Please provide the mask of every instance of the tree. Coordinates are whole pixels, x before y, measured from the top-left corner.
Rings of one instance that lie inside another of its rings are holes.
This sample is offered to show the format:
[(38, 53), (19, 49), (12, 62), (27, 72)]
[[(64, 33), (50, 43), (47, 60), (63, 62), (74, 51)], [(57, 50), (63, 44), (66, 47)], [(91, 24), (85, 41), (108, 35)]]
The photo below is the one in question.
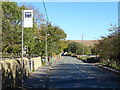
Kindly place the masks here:
[[(68, 52), (75, 53), (81, 55), (83, 54), (83, 48), (82, 43), (74, 42), (69, 42), (67, 50)], [(89, 47), (84, 45), (84, 54), (86, 55), (91, 54), (91, 51)]]
[[(3, 2), (2, 5), (3, 12), (2, 23), (2, 43), (3, 47), (2, 51), (5, 52), (14, 53), (12, 52), (17, 53), (18, 53), (19, 50), (19, 54), (21, 52), (20, 48), (21, 50), (21, 10), (25, 10), (29, 9), (27, 8), (23, 5), (20, 7), (17, 6), (17, 3), (13, 2)], [(29, 55), (33, 53), (34, 44), (35, 40), (34, 37), (34, 33), (36, 29), (37, 25), (35, 23), (34, 21), (33, 28), (25, 28), (23, 29), (24, 35), (23, 34), (24, 40), (24, 47), (26, 46), (28, 47), (28, 51), (27, 49)], [(15, 47), (17, 48), (15, 49), (14, 49)], [(17, 47), (15, 46), (17, 45)], [(13, 46), (14, 48), (12, 48)], [(14, 50), (16, 51), (13, 51)]]
[(34, 16), (33, 19), (33, 28), (23, 28), (23, 34), (24, 39), (23, 44), (24, 42), (24, 47), (27, 47), (27, 55), (28, 53), (30, 58), (32, 54), (37, 54), (41, 56), (45, 55), (45, 35), (49, 33), (51, 35), (49, 36), (48, 37), (48, 55), (51, 56), (53, 52), (53, 54), (60, 54), (63, 50), (63, 49), (67, 47), (65, 43), (65, 41), (66, 35), (64, 31), (57, 26), (53, 26), (50, 22), (43, 22), (46, 21), (42, 18), (42, 14), (36, 9), (30, 5), (29, 6), (23, 5), (19, 7), (18, 7), (17, 3), (13, 2), (3, 2), (2, 7), (3, 11), (2, 24), (2, 42), (3, 40), (2, 45), (3, 46), (2, 50), (5, 54), (5, 52), (12, 53), (21, 53), (21, 10), (33, 9)]
[(119, 34), (117, 29), (118, 28), (114, 26), (113, 25), (111, 29), (109, 29), (110, 33), (107, 37), (103, 37), (102, 35), (102, 40), (100, 40), (98, 44), (96, 44), (97, 47), (99, 51), (99, 54), (101, 58), (101, 63), (103, 63), (107, 65), (112, 66), (115, 68), (119, 68), (117, 67), (120, 66), (120, 62), (119, 55), (120, 49), (119, 42), (120, 44), (119, 39), (120, 41)]
[[(63, 49), (67, 47), (64, 40), (66, 38), (66, 35), (62, 29), (61, 29), (57, 26), (52, 26), (52, 24), (47, 22), (47, 24), (40, 24), (42, 25), (38, 28), (37, 29), (35, 33), (36, 38), (37, 36), (36, 41), (36, 46), (40, 46), (35, 48), (35, 52), (38, 53), (39, 51), (39, 55), (43, 56), (44, 54), (45, 56), (45, 36), (46, 34), (50, 34), (47, 38), (47, 43), (48, 41), (47, 45), (48, 43), (47, 47), (48, 45), (47, 51), (48, 49), (48, 54), (50, 57), (53, 53), (53, 55), (56, 54), (60, 54), (63, 50)], [(63, 40), (61, 40), (62, 38)]]
[(6, 52), (7, 48), (12, 45), (19, 44), (20, 44), (21, 40), (20, 42), (21, 34), (21, 28), (20, 30), (21, 25), (20, 27), (21, 21), (21, 11), (19, 7), (18, 8), (17, 3), (11, 2), (2, 2), (3, 15), (2, 18), (2, 47), (3, 45), (2, 50), (4, 52)]

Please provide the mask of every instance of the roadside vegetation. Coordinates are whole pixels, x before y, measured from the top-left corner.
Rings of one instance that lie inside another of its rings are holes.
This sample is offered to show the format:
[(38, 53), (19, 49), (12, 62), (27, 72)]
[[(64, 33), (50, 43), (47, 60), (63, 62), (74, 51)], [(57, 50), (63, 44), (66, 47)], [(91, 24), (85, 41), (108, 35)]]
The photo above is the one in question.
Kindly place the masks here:
[[(69, 41), (68, 42), (68, 46), (64, 51), (64, 52), (68, 52), (68, 54), (72, 54), (81, 55), (83, 54), (83, 47), (82, 43), (75, 42)], [(89, 47), (85, 45), (84, 46), (84, 54), (86, 55), (91, 54), (91, 50), (90, 47)]]
[[(99, 62), (98, 55), (95, 56), (94, 54), (96, 54), (91, 51), (94, 49), (89, 46), (85, 45), (83, 47), (83, 44), (81, 43), (70, 41), (68, 41), (68, 46), (64, 51), (64, 52), (68, 52), (64, 55), (69, 56), (76, 57), (77, 58), (84, 61), (85, 62), (92, 62), (90, 63), (95, 62)], [(94, 57), (92, 55), (93, 53)], [(84, 47), (84, 52), (83, 50)]]
[(104, 37), (102, 35), (102, 40), (99, 40), (99, 42), (95, 44), (94, 49), (95, 53), (99, 54), (100, 58), (100, 64), (103, 65), (114, 68), (118, 70), (120, 70), (120, 36), (118, 31), (119, 31), (117, 27), (115, 26), (111, 26), (110, 30), (109, 28), (110, 34), (108, 36)]
[(120, 70), (120, 36), (118, 32), (119, 31), (117, 27), (115, 26), (110, 26), (112, 27), (108, 30), (110, 31), (109, 35), (105, 37), (103, 36), (102, 35), (101, 40), (99, 40), (95, 43), (93, 47), (85, 46), (84, 47), (84, 55), (83, 52), (83, 48), (82, 43), (74, 42), (69, 42), (68, 46), (69, 47), (65, 49), (64, 52), (68, 52), (64, 55), (69, 56), (75, 57), (77, 58), (84, 61), (84, 62), (95, 63), (100, 63), (98, 64), (113, 68), (119, 70)]
[(38, 11), (38, 9), (36, 9), (32, 6), (31, 5), (27, 6), (27, 5), (18, 6), (17, 3), (13, 2), (2, 2), (2, 56), (3, 58), (10, 57), (21, 57), (21, 10), (23, 10), (32, 9), (34, 14), (33, 28), (24, 28), (23, 33), (24, 33), (23, 38), (24, 36), (24, 56), (26, 56), (30, 58), (34, 56), (45, 56), (45, 35), (47, 34), (51, 34), (47, 37), (48, 51), (48, 56), (55, 55), (56, 55), (60, 54), (63, 50), (63, 49), (67, 47), (66, 40), (65, 42), (66, 37), (66, 33), (58, 26), (54, 26), (49, 22), (45, 20), (43, 14)]
[[(69, 55), (73, 57), (76, 57), (84, 61), (87, 60), (87, 62), (98, 62), (102, 65), (104, 65), (115, 68), (115, 69), (120, 70), (120, 36), (118, 32), (119, 31), (117, 27), (115, 26), (111, 26), (112, 28), (108, 30), (110, 31), (109, 35), (105, 37), (103, 36), (101, 37), (103, 38), (96, 43), (95, 43), (94, 47), (91, 47), (84, 45), (84, 53), (83, 51), (83, 47), (82, 43), (67, 41), (66, 40), (67, 35), (66, 34), (59, 26), (55, 25), (53, 26), (51, 23), (51, 22), (46, 21), (42, 13), (41, 13), (31, 5), (27, 6), (27, 5), (18, 6), (17, 3), (13, 2), (2, 2), (2, 47), (2, 56), (3, 58), (16, 57), (21, 57), (21, 10), (33, 9), (34, 15), (33, 28), (24, 28), (24, 36), (23, 34), (24, 40), (24, 56), (28, 57), (29, 58), (37, 56), (45, 57), (45, 40), (46, 42), (45, 35), (47, 34), (51, 34), (47, 37), (48, 47), (48, 57), (58, 55), (64, 51), (68, 53), (65, 55)], [(90, 55), (94, 55), (95, 57), (90, 56)]]

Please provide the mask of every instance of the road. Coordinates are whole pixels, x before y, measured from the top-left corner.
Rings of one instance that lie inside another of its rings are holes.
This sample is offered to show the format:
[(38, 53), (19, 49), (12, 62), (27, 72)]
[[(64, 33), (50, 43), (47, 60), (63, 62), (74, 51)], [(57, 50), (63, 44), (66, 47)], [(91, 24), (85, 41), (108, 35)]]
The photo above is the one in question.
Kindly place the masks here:
[[(62, 60), (57, 60), (59, 61), (55, 62), (53, 66), (50, 66), (43, 69), (38, 69), (34, 74), (30, 74), (32, 75), (24, 82), (24, 86), (28, 88), (83, 88), (81, 89), (90, 88), (101, 88), (105, 89), (109, 88), (113, 89), (113, 88), (117, 89), (118, 87), (120, 90), (120, 81), (119, 77), (98, 67), (91, 63), (83, 63), (82, 61), (75, 58), (65, 56)], [(43, 74), (41, 71), (42, 70), (45, 72)]]

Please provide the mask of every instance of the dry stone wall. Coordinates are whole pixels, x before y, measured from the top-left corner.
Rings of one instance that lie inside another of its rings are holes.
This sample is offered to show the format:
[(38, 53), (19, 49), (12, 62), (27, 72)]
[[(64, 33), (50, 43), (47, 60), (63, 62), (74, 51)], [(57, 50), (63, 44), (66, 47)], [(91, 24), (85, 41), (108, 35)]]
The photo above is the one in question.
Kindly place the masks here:
[[(0, 74), (2, 75), (2, 79), (0, 76), (0, 83), (2, 83), (2, 87), (4, 88), (10, 86), (19, 86), (23, 83), (20, 82), (22, 81), (21, 76), (22, 76), (21, 73), (22, 71), (21, 58), (17, 58), (19, 59), (7, 59), (3, 61), (0, 61), (0, 67), (1, 73)], [(29, 63), (29, 59), (27, 58), (23, 58), (24, 62), (23, 75), (23, 79), (24, 79), (30, 75)], [(36, 57), (38, 58), (31, 58), (32, 62), (33, 62), (32, 66), (33, 70), (35, 70), (39, 67), (41, 66), (41, 57)]]
[(33, 66), (33, 70), (37, 70), (38, 68), (38, 67), (42, 66), (41, 61), (41, 57), (36, 57), (38, 58), (32, 58)]

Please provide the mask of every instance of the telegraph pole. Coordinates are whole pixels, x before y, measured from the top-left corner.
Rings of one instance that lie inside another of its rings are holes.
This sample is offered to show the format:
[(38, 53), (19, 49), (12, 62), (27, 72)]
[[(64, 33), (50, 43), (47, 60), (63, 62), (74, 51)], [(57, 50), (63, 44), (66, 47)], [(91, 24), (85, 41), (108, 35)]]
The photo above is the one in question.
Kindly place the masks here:
[(76, 54), (77, 56), (77, 51), (78, 47), (77, 46), (77, 42), (76, 45)]
[(84, 46), (83, 37), (83, 33), (82, 35), (82, 46), (83, 50), (82, 48), (83, 52), (83, 56), (84, 54)]

